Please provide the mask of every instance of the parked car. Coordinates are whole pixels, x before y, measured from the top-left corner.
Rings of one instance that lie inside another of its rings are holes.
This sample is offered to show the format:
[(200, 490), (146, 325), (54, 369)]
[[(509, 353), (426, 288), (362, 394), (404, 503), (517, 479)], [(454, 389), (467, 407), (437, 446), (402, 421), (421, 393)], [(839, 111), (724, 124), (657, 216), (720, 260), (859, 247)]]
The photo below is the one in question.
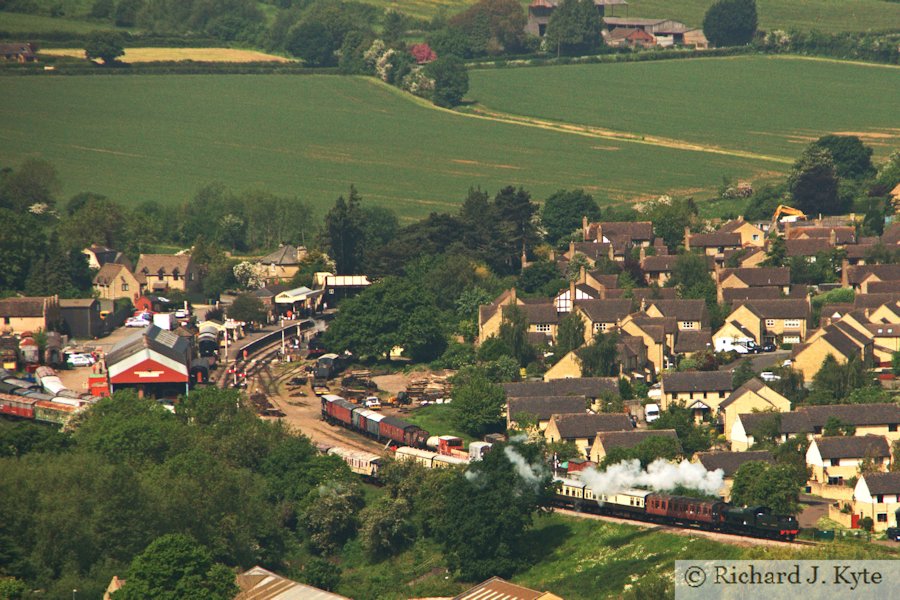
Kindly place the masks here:
[(365, 399), (365, 404), (366, 408), (373, 410), (380, 410), (382, 406), (379, 399), (375, 396), (371, 396)]
[(174, 312), (175, 319), (186, 319), (191, 316), (190, 315), (190, 311), (186, 309), (179, 309)]
[(896, 527), (889, 527), (886, 531), (886, 535), (888, 540), (896, 541), (900, 542), (900, 528)]
[(762, 346), (762, 351), (767, 353), (776, 351), (776, 345), (773, 343), (767, 343)]
[(66, 360), (67, 365), (73, 367), (92, 366), (96, 362), (92, 356), (88, 354), (69, 354)]
[(782, 378), (778, 375), (777, 375), (770, 371), (766, 371), (759, 374), (761, 379), (766, 382), (771, 382), (778, 381)]
[(644, 406), (645, 420), (648, 424), (654, 422), (659, 418), (660, 414), (660, 409), (658, 405), (654, 403), (651, 403)]
[(125, 327), (146, 327), (150, 325), (150, 321), (141, 317), (129, 317), (125, 323)]

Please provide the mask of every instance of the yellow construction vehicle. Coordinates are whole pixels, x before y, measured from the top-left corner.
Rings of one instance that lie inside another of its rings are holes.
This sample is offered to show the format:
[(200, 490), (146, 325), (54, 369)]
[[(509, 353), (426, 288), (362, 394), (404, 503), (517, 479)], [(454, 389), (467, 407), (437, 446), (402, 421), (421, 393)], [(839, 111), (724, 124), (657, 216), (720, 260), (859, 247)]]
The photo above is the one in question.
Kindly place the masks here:
[(772, 227), (777, 227), (778, 224), (784, 222), (794, 222), (808, 219), (807, 216), (801, 210), (785, 205), (779, 205), (774, 213), (772, 220)]

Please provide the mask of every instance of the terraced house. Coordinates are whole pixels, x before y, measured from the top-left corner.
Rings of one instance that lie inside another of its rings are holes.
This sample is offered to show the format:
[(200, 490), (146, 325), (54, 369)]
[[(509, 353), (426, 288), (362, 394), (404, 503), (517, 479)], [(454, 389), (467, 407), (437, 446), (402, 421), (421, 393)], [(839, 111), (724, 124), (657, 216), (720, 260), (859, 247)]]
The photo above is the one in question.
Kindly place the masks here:
[(809, 299), (755, 299), (734, 301), (732, 311), (725, 320), (725, 324), (713, 336), (714, 340), (750, 337), (758, 344), (774, 343), (797, 344), (806, 339), (810, 308)]
[(591, 445), (599, 432), (618, 431), (631, 431), (633, 427), (630, 417), (624, 413), (606, 413), (604, 414), (560, 414), (552, 416), (544, 433), (545, 439), (549, 442), (571, 442), (577, 447), (581, 456), (588, 458)]
[(157, 292), (167, 290), (178, 290), (187, 292), (196, 290), (200, 284), (199, 275), (189, 254), (170, 255), (166, 254), (141, 254), (135, 268), (135, 275), (141, 285), (141, 293), (148, 292)]
[(812, 440), (806, 453), (806, 464), (810, 469), (812, 481), (829, 485), (843, 485), (844, 481), (858, 476), (865, 462), (872, 471), (886, 472), (890, 466), (891, 452), (890, 444), (884, 436), (874, 435), (864, 435), (862, 436), (843, 436), (823, 437)]
[(720, 404), (730, 396), (733, 390), (732, 371), (717, 371), (695, 372), (688, 371), (664, 374), (661, 380), (661, 407), (664, 411), (671, 405), (675, 404), (691, 409), (696, 419), (700, 419), (713, 416), (717, 414)]

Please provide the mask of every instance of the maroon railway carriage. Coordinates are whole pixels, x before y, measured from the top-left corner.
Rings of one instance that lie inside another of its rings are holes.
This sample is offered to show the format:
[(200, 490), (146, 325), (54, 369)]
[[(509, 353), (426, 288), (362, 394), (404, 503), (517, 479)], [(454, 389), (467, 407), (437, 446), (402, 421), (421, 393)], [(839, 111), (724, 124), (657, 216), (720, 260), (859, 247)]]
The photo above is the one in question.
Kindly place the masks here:
[(665, 520), (696, 523), (712, 526), (720, 524), (724, 519), (724, 509), (728, 507), (723, 501), (705, 500), (680, 496), (673, 496), (658, 494), (650, 494), (645, 499), (646, 514)]

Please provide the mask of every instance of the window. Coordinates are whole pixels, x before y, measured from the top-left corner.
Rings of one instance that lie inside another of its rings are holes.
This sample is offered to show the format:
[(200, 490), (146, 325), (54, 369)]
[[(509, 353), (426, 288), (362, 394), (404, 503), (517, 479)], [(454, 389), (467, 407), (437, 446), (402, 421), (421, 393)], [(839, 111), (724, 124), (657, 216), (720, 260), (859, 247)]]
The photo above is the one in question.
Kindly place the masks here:
[(889, 424), (888, 427), (889, 432), (897, 432), (898, 428), (898, 425), (896, 424)]
[(593, 326), (593, 332), (596, 333), (601, 330), (603, 324), (599, 323), (594, 323)]
[(682, 322), (682, 328), (685, 329), (694, 329), (696, 324), (695, 322), (691, 321), (684, 321), (686, 322)]
[(535, 325), (535, 330), (538, 332), (545, 333), (549, 333), (551, 330), (551, 325), (547, 323), (540, 323)]
[(801, 324), (800, 320), (796, 319), (792, 319), (790, 320), (785, 320), (784, 323), (784, 327), (786, 328), (795, 329), (799, 329), (801, 325)]
[(752, 240), (755, 241), (759, 241), (760, 237), (760, 235), (758, 234), (753, 234), (752, 236)]
[(843, 478), (841, 477), (829, 477), (827, 481), (828, 485), (842, 485), (843, 483)]
[(771, 328), (775, 326), (775, 320), (773, 319), (766, 319), (765, 324), (767, 328)]
[(887, 521), (887, 513), (877, 513), (876, 518), (877, 522), (884, 523), (888, 522)]
[(879, 503), (879, 504), (884, 502), (884, 496), (880, 494), (876, 495), (876, 502)]
[(834, 459), (830, 459), (830, 466), (840, 466), (840, 458), (832, 458)]
[(10, 325), (11, 323), (10, 317), (4, 317), (4, 324), (6, 325)]
[(129, 289), (129, 284), (123, 281), (122, 280), (121, 286), (121, 290), (124, 291), (128, 291)]

